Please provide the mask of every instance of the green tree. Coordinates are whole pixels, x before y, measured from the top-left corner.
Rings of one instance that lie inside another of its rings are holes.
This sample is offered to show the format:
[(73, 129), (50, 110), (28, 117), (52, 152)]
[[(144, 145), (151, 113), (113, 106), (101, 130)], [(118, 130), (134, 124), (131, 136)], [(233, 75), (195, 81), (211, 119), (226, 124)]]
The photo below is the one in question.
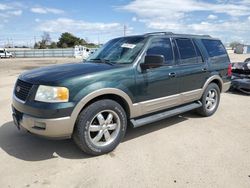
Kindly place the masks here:
[(66, 32), (64, 33), (62, 33), (59, 39), (58, 46), (58, 47), (65, 48), (65, 46), (70, 47), (74, 47), (76, 45), (85, 45), (86, 43), (87, 42), (83, 39), (77, 37), (70, 33)]

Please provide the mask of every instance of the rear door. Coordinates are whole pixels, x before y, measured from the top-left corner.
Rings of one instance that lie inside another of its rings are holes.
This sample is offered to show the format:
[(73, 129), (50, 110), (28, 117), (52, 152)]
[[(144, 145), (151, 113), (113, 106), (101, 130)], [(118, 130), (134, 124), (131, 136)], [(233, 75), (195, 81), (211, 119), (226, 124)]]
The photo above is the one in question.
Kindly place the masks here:
[(190, 95), (191, 99), (198, 93), (194, 90), (200, 89), (202, 88), (209, 74), (207, 70), (208, 68), (206, 63), (205, 62), (197, 43), (193, 40), (189, 38), (175, 38), (176, 52), (177, 54), (178, 52), (178, 65), (180, 69), (179, 73), (180, 81), (179, 93), (188, 92), (194, 92), (194, 96)]

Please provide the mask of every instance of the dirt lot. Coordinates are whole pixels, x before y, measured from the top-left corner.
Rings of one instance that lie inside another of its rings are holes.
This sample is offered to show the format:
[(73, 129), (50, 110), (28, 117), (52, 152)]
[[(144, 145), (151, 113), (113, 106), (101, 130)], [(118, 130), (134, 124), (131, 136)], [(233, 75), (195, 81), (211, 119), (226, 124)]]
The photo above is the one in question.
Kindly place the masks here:
[[(250, 188), (250, 101), (250, 97), (235, 93), (228, 93), (222, 94), (220, 107), (213, 117), (202, 118), (191, 112), (136, 129), (129, 129), (124, 140), (115, 151), (109, 154), (97, 157), (90, 157), (80, 152), (71, 140), (55, 141), (43, 139), (17, 130), (12, 121), (10, 105), (13, 86), (18, 75), (23, 71), (37, 67), (52, 64), (81, 61), (76, 59), (14, 59), (10, 60), (0, 60), (0, 184), (0, 188), (11, 187), (116, 187), (230, 187)], [(243, 61), (245, 57), (230, 54), (231, 58), (234, 61)]]

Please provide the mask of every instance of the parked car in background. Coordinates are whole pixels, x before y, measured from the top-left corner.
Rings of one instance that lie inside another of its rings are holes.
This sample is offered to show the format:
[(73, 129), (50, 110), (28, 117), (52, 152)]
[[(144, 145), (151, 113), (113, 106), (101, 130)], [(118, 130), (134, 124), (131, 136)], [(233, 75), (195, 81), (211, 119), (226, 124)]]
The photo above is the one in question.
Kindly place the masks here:
[(22, 127), (32, 133), (43, 136), (55, 138), (72, 138), (81, 150), (92, 155), (98, 155), (110, 152), (117, 147), (125, 135), (127, 126), (130, 125), (135, 128), (175, 115), (196, 109), (199, 114), (206, 117), (213, 115), (219, 106), (220, 98), (220, 93), (228, 90), (230, 86), (231, 66), (227, 52), (219, 39), (204, 35), (189, 35), (161, 32), (134, 36), (121, 37), (111, 40), (88, 58), (85, 63), (58, 65), (29, 71), (20, 75), (15, 85), (12, 105), (13, 119), (18, 128)]
[(232, 79), (231, 90), (233, 90), (235, 89), (243, 93), (250, 95), (250, 57), (243, 62), (236, 63), (232, 63)]
[(9, 58), (13, 57), (11, 52), (7, 51), (6, 49), (0, 48), (0, 58)]

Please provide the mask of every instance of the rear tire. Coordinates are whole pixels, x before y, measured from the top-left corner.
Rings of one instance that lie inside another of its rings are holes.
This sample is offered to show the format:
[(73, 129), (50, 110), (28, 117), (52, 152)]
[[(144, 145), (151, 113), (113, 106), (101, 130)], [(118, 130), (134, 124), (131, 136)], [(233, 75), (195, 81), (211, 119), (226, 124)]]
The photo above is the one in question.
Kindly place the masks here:
[(220, 100), (220, 90), (217, 84), (213, 83), (210, 83), (205, 90), (203, 94), (201, 99), (202, 105), (201, 107), (197, 109), (197, 113), (205, 117), (208, 117), (214, 114), (216, 111), (218, 107)]
[(116, 148), (123, 138), (125, 134), (127, 126), (127, 119), (126, 114), (124, 110), (121, 105), (114, 101), (109, 99), (105, 99), (93, 103), (88, 106), (79, 114), (78, 118), (73, 135), (73, 139), (80, 149), (86, 153), (92, 155), (101, 155), (110, 152)]
[(250, 58), (247, 58), (247, 60), (246, 58), (244, 62), (250, 62)]

